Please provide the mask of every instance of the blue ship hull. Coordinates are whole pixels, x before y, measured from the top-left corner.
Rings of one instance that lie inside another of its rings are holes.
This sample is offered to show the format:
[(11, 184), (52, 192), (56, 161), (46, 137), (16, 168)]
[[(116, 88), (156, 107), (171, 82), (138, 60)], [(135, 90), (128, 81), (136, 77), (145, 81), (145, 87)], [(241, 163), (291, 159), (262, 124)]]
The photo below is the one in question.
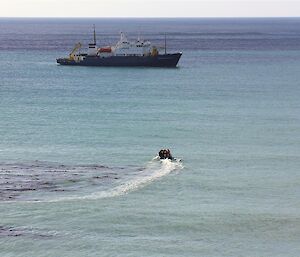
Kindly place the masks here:
[(57, 63), (64, 65), (88, 66), (102, 66), (115, 67), (113, 66), (120, 67), (135, 67), (139, 66), (144, 67), (176, 67), (180, 58), (183, 53), (176, 53), (172, 54), (161, 54), (154, 56), (113, 56), (109, 57), (89, 56), (85, 56), (85, 59), (79, 62), (74, 61), (67, 58), (61, 58), (57, 59)]

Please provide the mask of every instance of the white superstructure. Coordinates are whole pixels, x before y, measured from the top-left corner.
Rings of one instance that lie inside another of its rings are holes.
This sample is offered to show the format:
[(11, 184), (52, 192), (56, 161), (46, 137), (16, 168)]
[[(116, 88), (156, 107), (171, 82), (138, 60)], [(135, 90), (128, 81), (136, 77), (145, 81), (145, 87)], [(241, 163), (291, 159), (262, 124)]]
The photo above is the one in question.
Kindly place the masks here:
[(123, 32), (121, 32), (120, 39), (116, 44), (115, 46), (110, 46), (102, 47), (97, 49), (97, 55), (101, 57), (118, 56), (142, 56), (157, 55), (158, 53), (157, 48), (151, 45), (152, 44), (148, 41), (142, 40), (139, 38), (135, 41), (129, 41)]
[(141, 40), (139, 37), (137, 41), (132, 42), (128, 41), (128, 40), (123, 32), (121, 32), (120, 40), (117, 43), (113, 48), (112, 46), (112, 51), (115, 56), (145, 56), (150, 55), (153, 49), (150, 42), (149, 41)]
[(71, 53), (70, 56), (71, 59), (77, 62), (79, 62), (86, 58), (84, 56), (91, 56), (104, 58), (114, 56), (155, 56), (159, 54), (157, 47), (151, 45), (151, 42), (145, 40), (141, 40), (139, 36), (136, 41), (129, 41), (122, 31), (120, 35), (120, 39), (115, 46), (107, 46), (98, 48), (96, 44), (96, 35), (94, 29), (94, 42), (89, 44), (87, 54), (81, 54), (80, 52), (81, 44), (79, 43), (77, 44)]

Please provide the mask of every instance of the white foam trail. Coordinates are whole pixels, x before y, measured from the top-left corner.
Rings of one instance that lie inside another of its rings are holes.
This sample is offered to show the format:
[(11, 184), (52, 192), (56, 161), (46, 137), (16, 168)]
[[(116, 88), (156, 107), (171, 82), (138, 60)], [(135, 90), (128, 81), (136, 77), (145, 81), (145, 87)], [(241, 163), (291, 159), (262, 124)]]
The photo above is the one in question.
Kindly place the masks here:
[(73, 200), (86, 199), (90, 199), (92, 200), (97, 199), (114, 197), (123, 195), (141, 188), (155, 180), (167, 175), (173, 171), (177, 169), (182, 169), (183, 167), (182, 163), (178, 161), (173, 161), (167, 159), (159, 161), (152, 161), (147, 165), (146, 169), (142, 171), (132, 179), (123, 183), (122, 184), (111, 189), (106, 191), (102, 191), (83, 196), (63, 197), (56, 199), (48, 201), (49, 202), (55, 202)]

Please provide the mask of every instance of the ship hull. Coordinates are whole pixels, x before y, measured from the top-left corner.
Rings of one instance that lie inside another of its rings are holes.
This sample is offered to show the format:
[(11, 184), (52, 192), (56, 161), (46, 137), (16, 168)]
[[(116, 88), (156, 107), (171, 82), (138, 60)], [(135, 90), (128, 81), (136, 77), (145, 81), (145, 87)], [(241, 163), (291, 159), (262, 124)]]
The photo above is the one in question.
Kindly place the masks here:
[(85, 59), (79, 62), (65, 58), (61, 58), (57, 59), (57, 63), (62, 65), (91, 66), (96, 66), (119, 67), (139, 67), (137, 66), (144, 67), (176, 67), (180, 58), (183, 53), (175, 53), (173, 54), (162, 54), (154, 56), (114, 56), (108, 57), (90, 56), (86, 56)]

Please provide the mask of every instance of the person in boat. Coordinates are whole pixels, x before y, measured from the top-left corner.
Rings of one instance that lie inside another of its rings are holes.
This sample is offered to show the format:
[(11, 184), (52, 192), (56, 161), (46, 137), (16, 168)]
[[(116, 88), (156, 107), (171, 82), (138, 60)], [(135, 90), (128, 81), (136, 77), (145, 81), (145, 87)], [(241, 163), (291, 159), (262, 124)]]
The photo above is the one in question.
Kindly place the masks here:
[(173, 160), (173, 158), (171, 154), (169, 149), (162, 149), (159, 151), (159, 155), (160, 159), (168, 159)]

